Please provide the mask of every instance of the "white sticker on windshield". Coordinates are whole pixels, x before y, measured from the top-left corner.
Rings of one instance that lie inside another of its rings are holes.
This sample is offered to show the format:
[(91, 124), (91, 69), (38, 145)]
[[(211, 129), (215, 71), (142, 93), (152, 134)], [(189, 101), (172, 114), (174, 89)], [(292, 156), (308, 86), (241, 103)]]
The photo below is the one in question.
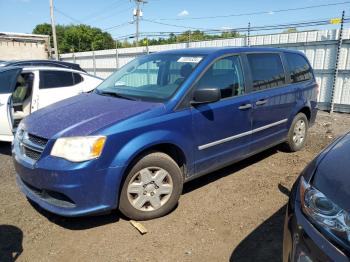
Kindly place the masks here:
[(115, 82), (114, 86), (124, 86), (125, 84), (126, 83), (122, 81), (118, 81), (116, 82)]
[(202, 57), (192, 57), (186, 56), (184, 57), (180, 57), (177, 61), (177, 62), (184, 63), (199, 63), (202, 59)]

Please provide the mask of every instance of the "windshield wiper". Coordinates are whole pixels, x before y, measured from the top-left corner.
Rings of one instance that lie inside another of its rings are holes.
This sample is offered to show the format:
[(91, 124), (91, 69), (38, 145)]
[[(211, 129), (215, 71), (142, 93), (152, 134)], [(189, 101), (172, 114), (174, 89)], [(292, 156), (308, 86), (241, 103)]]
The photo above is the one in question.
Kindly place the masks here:
[(97, 91), (97, 89), (95, 93), (99, 94), (100, 95), (106, 96), (110, 96), (114, 97), (119, 98), (130, 100), (135, 100), (134, 98), (127, 96), (117, 93), (108, 91)]

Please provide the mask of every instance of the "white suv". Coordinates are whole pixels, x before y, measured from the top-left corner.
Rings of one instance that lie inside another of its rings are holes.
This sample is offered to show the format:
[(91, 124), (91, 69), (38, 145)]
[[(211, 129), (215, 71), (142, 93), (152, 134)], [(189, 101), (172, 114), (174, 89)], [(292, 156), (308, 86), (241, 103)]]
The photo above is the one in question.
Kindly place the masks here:
[(37, 110), (59, 101), (82, 93), (91, 91), (101, 83), (102, 79), (95, 77), (84, 72), (71, 69), (54, 67), (8, 67), (0, 69), (0, 141), (13, 141), (13, 133), (21, 120), (28, 115)]

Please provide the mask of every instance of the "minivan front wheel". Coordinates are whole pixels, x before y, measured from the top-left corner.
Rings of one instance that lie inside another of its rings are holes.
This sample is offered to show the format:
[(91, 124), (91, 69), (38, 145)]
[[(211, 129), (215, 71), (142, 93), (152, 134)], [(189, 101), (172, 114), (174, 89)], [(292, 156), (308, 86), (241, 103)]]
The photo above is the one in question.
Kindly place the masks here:
[(305, 114), (303, 113), (298, 113), (295, 117), (289, 130), (286, 144), (288, 148), (289, 151), (294, 152), (301, 150), (304, 146), (306, 142), (307, 135), (308, 129), (308, 120)]
[(170, 212), (176, 205), (181, 194), (183, 185), (183, 180), (182, 173), (176, 162), (169, 156), (167, 154), (156, 152), (144, 156), (132, 167), (125, 180), (121, 192), (119, 206), (120, 211), (126, 216), (135, 220), (146, 220), (156, 218), (164, 215)]

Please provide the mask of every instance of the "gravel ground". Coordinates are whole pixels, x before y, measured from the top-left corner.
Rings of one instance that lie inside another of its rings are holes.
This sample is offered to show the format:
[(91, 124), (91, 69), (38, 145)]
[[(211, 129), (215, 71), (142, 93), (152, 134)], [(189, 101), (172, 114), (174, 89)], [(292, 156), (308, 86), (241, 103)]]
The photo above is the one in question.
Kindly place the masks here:
[(280, 146), (273, 148), (239, 163), (190, 182), (184, 186), (184, 191), (177, 208), (170, 214), (165, 217), (141, 223), (148, 229), (148, 234), (142, 235), (115, 211), (108, 215), (70, 219), (59, 217), (44, 211), (29, 202), (19, 191), (15, 183), (13, 166), (10, 154), (10, 144), (0, 142), (0, 261), (30, 261), (229, 261), (281, 261), (284, 213), (290, 188), (300, 172), (311, 159), (335, 137), (350, 130), (350, 116), (343, 114), (330, 115), (320, 111), (316, 124), (310, 130), (308, 142), (305, 149), (296, 153), (285, 153)]

